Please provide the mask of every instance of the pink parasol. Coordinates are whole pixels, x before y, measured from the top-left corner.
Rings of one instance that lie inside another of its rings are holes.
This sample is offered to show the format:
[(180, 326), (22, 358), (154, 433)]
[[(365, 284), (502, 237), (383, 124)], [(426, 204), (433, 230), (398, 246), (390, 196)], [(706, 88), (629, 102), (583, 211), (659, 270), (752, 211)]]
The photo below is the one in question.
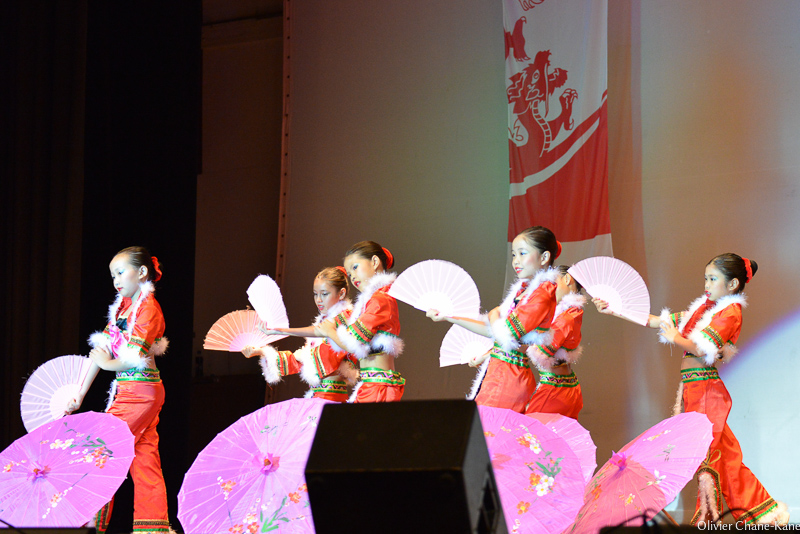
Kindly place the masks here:
[(536, 419), (505, 409), (479, 406), (479, 411), (499, 491), (507, 526), (510, 534), (560, 532), (572, 522), (583, 501), (584, 480), (579, 460), (565, 441)]
[(639, 525), (652, 518), (673, 500), (690, 479), (705, 458), (712, 439), (712, 426), (706, 415), (695, 412), (687, 412), (667, 419), (653, 426), (612, 455), (611, 459), (600, 469), (587, 486), (584, 497), (584, 503), (569, 533), (594, 533), (604, 526)]
[(526, 415), (543, 423), (547, 428), (566, 441), (570, 448), (576, 455), (580, 463), (585, 483), (591, 479), (597, 466), (596, 459), (596, 447), (588, 430), (581, 426), (576, 420), (557, 413), (531, 413)]
[(282, 533), (313, 533), (314, 529), (304, 476), (304, 470), (322, 408), (327, 402), (319, 399), (293, 399), (266, 406), (242, 418), (216, 436), (197, 457), (185, 477), (178, 498), (179, 509), (178, 516), (186, 534), (205, 533), (243, 534), (274, 531)]
[(0, 519), (16, 527), (79, 527), (87, 523), (98, 510), (110, 500), (126, 476), (134, 455), (134, 439), (125, 422), (111, 414), (87, 412), (68, 416), (40, 426), (14, 442), (0, 454)]

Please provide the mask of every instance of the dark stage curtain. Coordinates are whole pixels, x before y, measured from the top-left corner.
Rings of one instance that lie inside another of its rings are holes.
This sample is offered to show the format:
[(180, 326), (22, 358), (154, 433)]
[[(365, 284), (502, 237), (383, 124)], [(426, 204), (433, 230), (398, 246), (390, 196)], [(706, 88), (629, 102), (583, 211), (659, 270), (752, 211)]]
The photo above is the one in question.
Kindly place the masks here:
[(85, 67), (87, 1), (55, 2), (48, 0), (0, 1), (0, 135), (2, 194), (0, 286), (0, 320), (2, 351), (2, 448), (25, 433), (20, 416), (19, 397), (26, 378), (39, 364), (58, 355), (80, 353), (79, 312), (81, 289)]

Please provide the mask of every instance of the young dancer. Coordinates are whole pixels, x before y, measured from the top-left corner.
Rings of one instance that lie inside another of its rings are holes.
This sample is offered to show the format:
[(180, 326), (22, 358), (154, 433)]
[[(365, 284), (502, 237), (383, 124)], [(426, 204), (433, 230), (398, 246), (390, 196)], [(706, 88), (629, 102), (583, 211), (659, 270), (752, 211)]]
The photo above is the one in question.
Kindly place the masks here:
[(355, 403), (400, 401), (404, 390), (405, 380), (395, 369), (395, 360), (403, 351), (403, 341), (399, 338), (400, 326), (397, 302), (387, 292), (397, 275), (386, 271), (393, 266), (394, 260), (389, 251), (373, 241), (363, 241), (354, 245), (345, 253), (344, 266), (354, 286), (360, 293), (354, 305), (353, 311), (346, 324), (335, 325), (328, 320), (316, 327), (317, 335), (327, 337), (356, 357), (360, 363), (359, 381), (351, 398)]
[[(93, 364), (80, 392), (70, 405), (69, 411), (75, 411), (80, 405), (100, 368), (116, 372), (107, 410), (127, 423), (135, 439), (135, 456), (129, 469), (134, 483), (134, 534), (149, 532), (165, 533), (170, 531), (166, 493), (158, 447), (159, 438), (156, 429), (165, 396), (164, 389), (154, 358), (167, 350), (168, 341), (164, 336), (165, 322), (160, 306), (154, 295), (154, 283), (162, 277), (158, 260), (143, 247), (129, 247), (121, 251), (111, 260), (110, 271), (117, 295), (108, 312), (108, 323), (104, 330), (91, 335), (89, 342), (93, 348), (89, 355)], [(107, 529), (113, 505), (113, 499), (98, 512), (95, 521), (97, 531), (102, 534)]]
[(434, 321), (447, 321), (494, 340), (494, 346), (483, 358), (470, 364), (481, 366), (468, 399), (473, 397), (477, 404), (510, 409), (523, 414), (535, 390), (536, 384), (528, 358), (524, 352), (524, 345), (550, 344), (552, 337), (550, 329), (556, 306), (555, 294), (558, 271), (550, 267), (560, 253), (561, 247), (551, 230), (537, 225), (524, 231), (513, 239), (511, 253), (512, 265), (519, 279), (509, 289), (503, 302), (488, 313), (485, 321), (461, 317), (444, 317), (436, 310), (430, 310), (427, 315)]
[(577, 362), (582, 352), (581, 339), (581, 330), (585, 297), (579, 293), (582, 287), (567, 271), (569, 266), (561, 265), (556, 268), (559, 273), (555, 295), (557, 304), (551, 328), (552, 340), (549, 344), (530, 345), (526, 352), (530, 359), (538, 367), (540, 380), (533, 396), (524, 413), (558, 413), (576, 420), (583, 405), (581, 386), (570, 366)]
[(278, 351), (268, 345), (260, 348), (246, 347), (242, 351), (246, 357), (260, 356), (260, 363), (264, 377), (268, 383), (275, 384), (285, 376), (299, 373), (302, 379), (312, 387), (305, 396), (345, 403), (348, 399), (348, 384), (354, 385), (358, 374), (355, 359), (345, 351), (327, 338), (314, 337), (318, 326), (324, 321), (329, 321), (337, 327), (345, 324), (352, 311), (352, 305), (347, 296), (348, 285), (346, 272), (343, 267), (328, 267), (319, 272), (314, 279), (313, 288), (314, 301), (320, 313), (311, 326), (300, 328), (277, 328), (266, 331), (270, 334), (288, 334), (292, 336), (308, 337), (305, 345), (293, 353), (289, 351)]
[[(726, 422), (732, 404), (730, 395), (720, 379), (715, 364), (719, 361), (728, 362), (735, 354), (742, 321), (742, 308), (747, 305), (743, 291), (758, 269), (755, 262), (731, 253), (715, 256), (705, 267), (705, 294), (693, 302), (686, 311), (674, 314), (665, 309), (660, 316), (650, 315), (648, 325), (652, 328), (661, 328), (660, 341), (675, 345), (684, 351), (681, 368), (681, 381), (675, 410), (693, 411), (704, 413), (713, 424), (713, 439), (706, 459), (698, 470), (699, 484), (697, 503), (692, 525), (718, 521), (721, 508), (721, 493), (737, 524), (755, 523), (784, 525), (789, 522), (789, 514), (786, 505), (773, 499), (754, 475), (742, 462), (742, 452), (739, 444)], [(598, 311), (609, 313), (607, 302), (593, 298)]]

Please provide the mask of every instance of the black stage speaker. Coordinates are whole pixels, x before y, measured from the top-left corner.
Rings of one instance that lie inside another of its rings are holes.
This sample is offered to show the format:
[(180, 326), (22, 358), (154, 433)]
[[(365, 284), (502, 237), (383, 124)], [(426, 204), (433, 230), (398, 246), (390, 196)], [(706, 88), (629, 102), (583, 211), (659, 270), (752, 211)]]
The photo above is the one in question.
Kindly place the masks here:
[(441, 400), (359, 404), (329, 404), (324, 407), (306, 466), (305, 474), (316, 534), (390, 533), (508, 534), (476, 404), (472, 401)]

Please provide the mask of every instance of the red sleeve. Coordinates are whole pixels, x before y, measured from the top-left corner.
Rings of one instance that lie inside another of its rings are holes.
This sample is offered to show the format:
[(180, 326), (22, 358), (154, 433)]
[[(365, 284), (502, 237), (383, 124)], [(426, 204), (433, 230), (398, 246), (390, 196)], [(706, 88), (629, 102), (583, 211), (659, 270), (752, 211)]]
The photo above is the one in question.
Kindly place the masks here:
[(549, 331), (556, 306), (555, 297), (555, 283), (545, 282), (539, 286), (525, 303), (512, 310), (504, 323), (514, 339), (518, 341), (527, 334), (533, 332), (543, 333)]
[(149, 351), (154, 342), (163, 337), (165, 326), (164, 318), (160, 306), (156, 300), (151, 296), (146, 299), (140, 306), (136, 314), (134, 327), (127, 345), (129, 350), (137, 351), (140, 357), (145, 357)]
[(398, 335), (400, 328), (399, 315), (396, 300), (382, 291), (377, 291), (367, 303), (364, 310), (355, 322), (347, 327), (348, 333), (355, 337), (361, 344), (369, 344), (375, 335), (382, 334)]
[(349, 353), (342, 351), (336, 351), (329, 343), (325, 342), (315, 346), (312, 350), (312, 355), (314, 364), (317, 374), (320, 378), (324, 378), (336, 372), (341, 364), (347, 357)]

